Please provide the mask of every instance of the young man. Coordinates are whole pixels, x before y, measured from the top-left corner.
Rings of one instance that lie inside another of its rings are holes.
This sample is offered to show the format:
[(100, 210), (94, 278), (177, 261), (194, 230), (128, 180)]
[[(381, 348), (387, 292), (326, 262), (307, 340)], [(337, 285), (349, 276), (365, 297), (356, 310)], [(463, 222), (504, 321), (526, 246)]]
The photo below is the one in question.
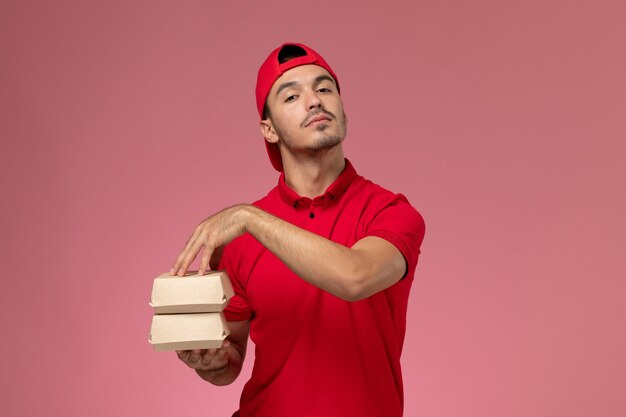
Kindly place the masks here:
[(260, 126), (272, 164), (281, 173), (277, 187), (256, 203), (230, 207), (208, 218), (198, 226), (174, 264), (171, 274), (183, 275), (198, 253), (203, 250), (199, 270), (203, 274), (209, 266), (227, 270), (236, 293), (224, 313), (232, 330), (222, 348), (203, 351), (178, 351), (178, 357), (204, 379), (215, 385), (227, 385), (239, 376), (249, 336), (256, 344), (253, 374), (243, 390), (239, 411), (233, 415), (268, 417), (297, 416), (401, 416), (403, 411), (403, 390), (400, 360), (406, 325), (407, 302), (424, 234), (424, 221), (402, 194), (393, 194), (358, 175), (343, 153), (342, 143), (346, 134), (346, 121), (337, 76), (323, 58), (312, 49), (302, 44), (284, 44), (271, 53), (259, 70), (256, 91), (257, 106), (261, 119)]

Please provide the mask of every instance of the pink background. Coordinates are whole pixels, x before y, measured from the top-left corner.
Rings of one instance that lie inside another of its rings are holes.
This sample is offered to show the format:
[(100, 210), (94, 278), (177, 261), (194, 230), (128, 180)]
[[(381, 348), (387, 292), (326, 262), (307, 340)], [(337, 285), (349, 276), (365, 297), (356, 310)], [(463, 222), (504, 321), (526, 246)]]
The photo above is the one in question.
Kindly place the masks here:
[(625, 9), (622, 1), (387, 1), (383, 2), (203, 1), (3, 1), (0, 8), (1, 261), (1, 414), (7, 416), (114, 416), (231, 415), (250, 369), (252, 354), (241, 379), (224, 389), (206, 385), (169, 353), (154, 353), (146, 340), (152, 312), (147, 304), (153, 277), (168, 269), (195, 225), (208, 215), (228, 205), (255, 200), (275, 184), (277, 177), (266, 157), (258, 127), (253, 92), (257, 68), (269, 51), (285, 40), (306, 42), (321, 52), (339, 74), (350, 126), (345, 152), (362, 174), (389, 189), (405, 193), (427, 220), (427, 235), (411, 298), (403, 362), (407, 416), (547, 417), (626, 416), (625, 241), (626, 38)]

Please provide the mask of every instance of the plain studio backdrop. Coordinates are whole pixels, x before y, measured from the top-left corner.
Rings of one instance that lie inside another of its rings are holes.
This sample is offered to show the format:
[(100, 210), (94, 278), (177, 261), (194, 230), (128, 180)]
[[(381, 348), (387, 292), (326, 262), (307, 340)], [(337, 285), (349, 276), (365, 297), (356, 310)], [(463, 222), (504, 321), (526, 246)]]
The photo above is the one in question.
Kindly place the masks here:
[(623, 417), (626, 413), (625, 219), (626, 91), (626, 9), (622, 1), (315, 1), (2, 1), (0, 5), (1, 264), (1, 413), (5, 416), (229, 416), (235, 409), (253, 360), (252, 348), (240, 380), (222, 389), (201, 381), (170, 352), (154, 352), (147, 340), (152, 313), (148, 303), (153, 278), (168, 270), (195, 226), (207, 216), (231, 204), (255, 201), (275, 185), (278, 177), (267, 159), (255, 109), (254, 90), (257, 69), (268, 53), (284, 41), (306, 42), (319, 51), (338, 73), (349, 121), (346, 154), (360, 173), (387, 188), (405, 194), (426, 219), (427, 233), (410, 300), (403, 364), (406, 416), (459, 417)]

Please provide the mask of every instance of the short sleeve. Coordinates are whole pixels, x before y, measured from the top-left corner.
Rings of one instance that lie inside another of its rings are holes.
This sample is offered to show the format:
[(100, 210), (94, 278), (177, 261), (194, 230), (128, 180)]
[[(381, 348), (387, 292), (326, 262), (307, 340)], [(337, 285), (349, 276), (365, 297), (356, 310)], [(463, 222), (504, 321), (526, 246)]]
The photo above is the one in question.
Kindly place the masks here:
[(404, 195), (400, 194), (396, 194), (392, 200), (376, 213), (373, 219), (366, 227), (365, 236), (375, 236), (386, 240), (395, 246), (403, 255), (407, 264), (407, 269), (405, 277), (413, 277), (418, 260), (425, 232), (425, 223), (422, 217), (418, 212), (408, 201)]
[(219, 266), (219, 270), (226, 270), (230, 278), (235, 295), (230, 300), (228, 305), (224, 310), (224, 314), (227, 321), (244, 321), (249, 320), (252, 316), (253, 311), (247, 300), (242, 282), (242, 275), (239, 269), (241, 263), (236, 261), (231, 245), (227, 245), (224, 250)]

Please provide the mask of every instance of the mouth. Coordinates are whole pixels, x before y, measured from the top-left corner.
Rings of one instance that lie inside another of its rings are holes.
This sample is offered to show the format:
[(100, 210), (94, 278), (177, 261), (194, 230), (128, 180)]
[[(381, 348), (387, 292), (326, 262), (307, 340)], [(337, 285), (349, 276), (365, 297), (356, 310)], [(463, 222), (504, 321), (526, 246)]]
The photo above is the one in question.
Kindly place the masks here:
[(322, 114), (314, 117), (307, 122), (305, 126), (309, 126), (317, 123), (327, 121), (331, 121), (331, 119), (329, 116)]

